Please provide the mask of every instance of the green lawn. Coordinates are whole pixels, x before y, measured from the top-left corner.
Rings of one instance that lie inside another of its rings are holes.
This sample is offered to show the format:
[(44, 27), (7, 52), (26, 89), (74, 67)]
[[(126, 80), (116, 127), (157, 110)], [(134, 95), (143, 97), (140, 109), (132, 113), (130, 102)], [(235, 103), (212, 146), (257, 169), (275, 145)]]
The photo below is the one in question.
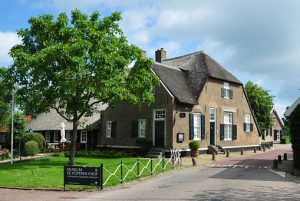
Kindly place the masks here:
[[(4, 164), (0, 164), (0, 186), (5, 187), (13, 187), (36, 188), (40, 188), (63, 189), (63, 169), (64, 165), (68, 162), (68, 158), (52, 157), (45, 158), (28, 161), (17, 162), (12, 165), (10, 163)], [(94, 158), (76, 158), (76, 166), (88, 166), (95, 167), (100, 166), (101, 162), (106, 168), (104, 171), (104, 181), (108, 178), (109, 172), (114, 172), (122, 160), (124, 165), (128, 168), (123, 167), (123, 175), (127, 175), (127, 168), (129, 169), (133, 168), (135, 173), (137, 173), (137, 169), (141, 170), (146, 164), (149, 159), (140, 159), (142, 165), (133, 167), (134, 164), (137, 160), (136, 158), (98, 159)], [(110, 180), (106, 183), (105, 187), (118, 184), (121, 182), (113, 175)], [(67, 185), (66, 188), (69, 189), (83, 189), (94, 188), (96, 187), (84, 186), (73, 186)], [(129, 173), (126, 179), (126, 181), (137, 179), (136, 175), (132, 173)], [(150, 171), (146, 168), (141, 176), (141, 177), (145, 176), (150, 175)], [(164, 171), (159, 165), (156, 170), (156, 173)], [(121, 178), (120, 169), (116, 173), (117, 177)], [(153, 168), (157, 162), (154, 160), (153, 163)], [(171, 169), (171, 165), (168, 165), (167, 169)], [(150, 165), (148, 168), (150, 169)]]

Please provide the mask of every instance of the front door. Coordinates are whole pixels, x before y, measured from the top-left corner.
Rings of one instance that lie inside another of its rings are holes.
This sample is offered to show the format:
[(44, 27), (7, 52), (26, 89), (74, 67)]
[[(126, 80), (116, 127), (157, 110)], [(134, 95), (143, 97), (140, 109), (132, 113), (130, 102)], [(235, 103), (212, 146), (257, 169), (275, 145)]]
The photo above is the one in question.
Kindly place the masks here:
[(165, 140), (166, 122), (166, 110), (164, 109), (157, 109), (153, 110), (153, 145), (156, 147), (164, 147), (165, 145)]
[(215, 122), (210, 122), (210, 145), (214, 145), (215, 147)]
[(210, 145), (214, 145), (215, 147), (216, 143), (216, 135), (215, 131), (216, 121), (216, 108), (211, 108), (209, 109), (210, 115)]
[(277, 141), (278, 137), (278, 131), (276, 130), (274, 130), (274, 141)]
[(164, 138), (165, 132), (164, 134), (165, 122), (163, 121), (155, 121), (155, 147), (164, 147)]

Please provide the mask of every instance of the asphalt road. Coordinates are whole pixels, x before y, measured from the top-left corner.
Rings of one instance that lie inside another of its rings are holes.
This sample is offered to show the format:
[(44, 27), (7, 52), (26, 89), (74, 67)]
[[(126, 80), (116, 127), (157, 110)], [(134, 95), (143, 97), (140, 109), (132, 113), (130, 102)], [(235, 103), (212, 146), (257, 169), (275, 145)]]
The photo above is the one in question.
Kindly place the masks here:
[(212, 200), (216, 201), (223, 200), (300, 200), (300, 185), (285, 177), (284, 173), (272, 171), (271, 167), (273, 159), (280, 153), (290, 151), (290, 148), (280, 147), (271, 151), (254, 155), (231, 159), (224, 161), (217, 161), (202, 167), (193, 167), (167, 173), (166, 174), (142, 181), (135, 182), (111, 189), (107, 189), (101, 192), (72, 192), (32, 191), (0, 189), (0, 201), (11, 200), (9, 201), (18, 200), (50, 200), (78, 200), (83, 201), (108, 200), (127, 200), (131, 201), (136, 200), (194, 200)]

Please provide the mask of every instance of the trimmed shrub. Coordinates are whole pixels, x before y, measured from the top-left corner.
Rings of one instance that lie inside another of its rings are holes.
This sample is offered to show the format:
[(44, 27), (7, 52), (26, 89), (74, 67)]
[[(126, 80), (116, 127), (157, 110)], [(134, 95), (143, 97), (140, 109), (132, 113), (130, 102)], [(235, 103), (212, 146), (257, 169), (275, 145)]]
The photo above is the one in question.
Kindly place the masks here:
[(280, 143), (283, 144), (290, 144), (291, 142), (290, 136), (284, 136), (286, 137), (282, 137), (280, 140)]
[(28, 156), (33, 156), (39, 152), (39, 150), (38, 143), (35, 141), (30, 141), (26, 142), (24, 147), (25, 155)]
[(38, 146), (38, 151), (41, 152), (44, 150), (45, 144), (45, 140), (43, 135), (39, 133), (31, 132), (24, 134), (22, 137), (23, 144), (27, 144), (25, 143), (29, 141), (33, 141), (37, 142)]
[(192, 150), (198, 150), (200, 148), (200, 144), (199, 141), (194, 140), (189, 143), (189, 148)]
[[(76, 157), (94, 158), (125, 158), (133, 156), (129, 153), (121, 151), (113, 150), (106, 150), (100, 151), (98, 150), (94, 151), (90, 151), (82, 150), (80, 151), (76, 151), (75, 156), (76, 154)], [(65, 157), (69, 157), (69, 152), (64, 152)]]

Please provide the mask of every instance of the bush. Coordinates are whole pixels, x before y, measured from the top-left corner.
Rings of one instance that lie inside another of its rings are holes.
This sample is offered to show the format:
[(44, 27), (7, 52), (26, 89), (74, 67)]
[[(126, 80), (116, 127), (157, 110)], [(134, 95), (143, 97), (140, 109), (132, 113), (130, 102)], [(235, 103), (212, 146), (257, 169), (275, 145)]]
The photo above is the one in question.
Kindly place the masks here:
[(200, 148), (200, 144), (199, 141), (194, 140), (189, 143), (189, 148), (192, 150), (198, 150)]
[(39, 150), (38, 143), (35, 141), (30, 141), (26, 142), (24, 147), (25, 155), (28, 156), (33, 156), (39, 152)]
[(42, 134), (33, 132), (29, 132), (29, 133), (24, 134), (22, 138), (23, 144), (27, 144), (25, 143), (29, 141), (33, 141), (37, 142), (38, 146), (38, 151), (41, 152), (44, 150), (45, 144), (45, 140)]
[(2, 152), (1, 157), (2, 160), (9, 159), (10, 155), (9, 157), (10, 151), (8, 149), (4, 148), (3, 150), (2, 148), (1, 154)]
[[(83, 150), (79, 151), (76, 151), (75, 156), (76, 154), (76, 157), (94, 158), (126, 158), (131, 156), (130, 153), (122, 152), (123, 151), (109, 150), (98, 151), (100, 150), (92, 151)], [(69, 152), (67, 151), (63, 153), (65, 157), (69, 157)]]
[(286, 137), (282, 137), (280, 140), (280, 143), (283, 144), (290, 144), (291, 142), (290, 136), (284, 136)]

